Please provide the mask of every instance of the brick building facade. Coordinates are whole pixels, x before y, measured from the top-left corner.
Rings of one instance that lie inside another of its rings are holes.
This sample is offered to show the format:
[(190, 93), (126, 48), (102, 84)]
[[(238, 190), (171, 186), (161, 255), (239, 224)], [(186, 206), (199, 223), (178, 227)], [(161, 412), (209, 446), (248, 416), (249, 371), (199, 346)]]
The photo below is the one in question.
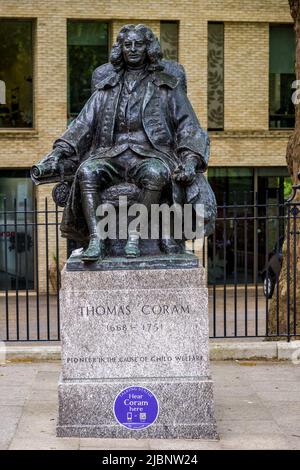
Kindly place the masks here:
[[(67, 30), (69, 21), (97, 20), (108, 23), (108, 41), (110, 46), (120, 28), (125, 23), (146, 23), (160, 36), (162, 22), (178, 22), (178, 60), (185, 68), (188, 79), (188, 94), (203, 127), (208, 127), (208, 70), (209, 24), (221, 24), (223, 29), (222, 55), (223, 91), (221, 98), (224, 117), (221, 128), (210, 130), (211, 144), (210, 168), (274, 168), (284, 170), (286, 145), (290, 131), (288, 126), (270, 128), (269, 98), (270, 94), (270, 25), (291, 25), (291, 18), (287, 0), (255, 0), (248, 2), (241, 0), (191, 0), (187, 1), (167, 0), (140, 1), (110, 0), (32, 0), (10, 0), (0, 3), (0, 29), (4, 20), (32, 20), (33, 42), (33, 124), (31, 128), (0, 127), (0, 173), (9, 170), (27, 169), (50, 150), (53, 141), (67, 126), (68, 90)], [(51, 186), (45, 185), (36, 188), (36, 197), (41, 207), (45, 197), (51, 194)], [(40, 264), (43, 265), (46, 254), (43, 245), (40, 249)], [(55, 242), (56, 233), (49, 230), (49, 246)], [(64, 252), (66, 247), (62, 241), (61, 247)], [(253, 188), (259, 184), (256, 177)], [(41, 283), (45, 282), (41, 272)]]

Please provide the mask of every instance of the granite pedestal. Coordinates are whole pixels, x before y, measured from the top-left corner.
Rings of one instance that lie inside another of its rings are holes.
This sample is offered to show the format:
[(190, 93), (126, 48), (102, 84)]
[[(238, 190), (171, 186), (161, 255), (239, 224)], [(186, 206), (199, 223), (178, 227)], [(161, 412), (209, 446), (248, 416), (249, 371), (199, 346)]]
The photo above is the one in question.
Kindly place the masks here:
[[(147, 260), (138, 259), (137, 263), (144, 263), (142, 267), (133, 262), (126, 265), (125, 259), (117, 264), (123, 269), (110, 269), (115, 260), (102, 263), (93, 266), (93, 270), (77, 270), (71, 260), (62, 273), (61, 313), (62, 370), (59, 386), (59, 412), (57, 435), (63, 437), (70, 436), (113, 438), (193, 438), (217, 439), (213, 402), (213, 386), (209, 371), (207, 293), (204, 268), (198, 266), (198, 259), (192, 255), (177, 255), (177, 263), (166, 265), (157, 258), (157, 263), (147, 264)], [(128, 387), (144, 387), (156, 397), (159, 407), (157, 419), (151, 426), (138, 429), (129, 429), (118, 422), (114, 413), (114, 402), (119, 393)]]

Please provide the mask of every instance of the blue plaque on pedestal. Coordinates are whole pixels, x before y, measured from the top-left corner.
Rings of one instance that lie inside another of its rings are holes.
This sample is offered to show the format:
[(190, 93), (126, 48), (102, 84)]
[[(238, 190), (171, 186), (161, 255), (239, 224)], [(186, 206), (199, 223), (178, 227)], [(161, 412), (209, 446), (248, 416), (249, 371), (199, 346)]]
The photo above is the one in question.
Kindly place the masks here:
[(145, 428), (153, 424), (157, 419), (159, 411), (159, 405), (156, 397), (152, 392), (145, 388), (137, 386), (132, 386), (121, 391), (117, 396), (114, 402), (114, 414), (117, 421), (122, 425), (129, 429), (137, 430)]

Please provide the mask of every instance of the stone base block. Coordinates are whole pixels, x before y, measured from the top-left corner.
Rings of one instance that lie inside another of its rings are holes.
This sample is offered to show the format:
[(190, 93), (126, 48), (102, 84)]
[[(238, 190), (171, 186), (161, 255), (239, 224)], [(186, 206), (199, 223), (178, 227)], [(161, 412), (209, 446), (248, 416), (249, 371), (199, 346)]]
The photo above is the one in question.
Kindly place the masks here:
[[(88, 437), (111, 438), (137, 438), (141, 439), (158, 438), (168, 439), (175, 438), (198, 439), (218, 439), (216, 424), (214, 417), (213, 402), (213, 385), (209, 376), (196, 379), (172, 378), (167, 379), (117, 380), (69, 380), (61, 379), (59, 385), (59, 419), (57, 427), (57, 436), (62, 437)], [(137, 386), (147, 388), (155, 395), (159, 404), (159, 412), (156, 421), (151, 425), (142, 429), (129, 429), (117, 422), (114, 412), (114, 400), (121, 391), (130, 386)]]
[(58, 436), (65, 437), (71, 436), (113, 438), (171, 438), (212, 439), (217, 438), (213, 409), (213, 393), (209, 370), (207, 290), (204, 269), (193, 265), (198, 261), (189, 255), (182, 255), (171, 267), (162, 256), (151, 260), (141, 257), (138, 262), (145, 264), (124, 269), (105, 269), (104, 264), (92, 271), (63, 270), (60, 307), (61, 308), (62, 373), (59, 385), (59, 417), (57, 430)]

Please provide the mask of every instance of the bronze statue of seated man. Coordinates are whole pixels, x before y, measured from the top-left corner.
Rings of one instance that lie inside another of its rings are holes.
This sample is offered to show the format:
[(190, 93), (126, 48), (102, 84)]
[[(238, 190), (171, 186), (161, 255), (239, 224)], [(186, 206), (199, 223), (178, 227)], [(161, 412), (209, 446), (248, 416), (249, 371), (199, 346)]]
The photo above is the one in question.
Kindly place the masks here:
[[(78, 116), (60, 138), (55, 141), (53, 152), (40, 163), (45, 164), (51, 160), (52, 167), (64, 167), (66, 162), (76, 169), (70, 192), (67, 199), (61, 229), (64, 236), (79, 240), (84, 226), (88, 229), (89, 243), (82, 256), (82, 261), (94, 261), (102, 258), (104, 254), (102, 238), (97, 229), (97, 220), (96, 211), (102, 200), (101, 195), (106, 189), (124, 182), (133, 183), (140, 189), (139, 202), (143, 204), (150, 210), (152, 204), (159, 204), (164, 189), (169, 188), (171, 196), (169, 202), (189, 203), (197, 204), (203, 195), (204, 178), (202, 173), (206, 170), (209, 156), (209, 141), (207, 133), (201, 128), (179, 77), (167, 71), (163, 61), (159, 42), (150, 29), (143, 25), (127, 25), (122, 28), (111, 51), (110, 64), (100, 67), (107, 72), (102, 74), (100, 81), (96, 82), (94, 73), (94, 92)], [(140, 256), (139, 238), (129, 235), (125, 248), (126, 256)], [(169, 254), (178, 250), (178, 246), (171, 237), (161, 241), (161, 248)], [(206, 183), (205, 190), (209, 192), (208, 203), (212, 225), (215, 214), (215, 202), (213, 194)], [(33, 169), (33, 177), (38, 177)]]

